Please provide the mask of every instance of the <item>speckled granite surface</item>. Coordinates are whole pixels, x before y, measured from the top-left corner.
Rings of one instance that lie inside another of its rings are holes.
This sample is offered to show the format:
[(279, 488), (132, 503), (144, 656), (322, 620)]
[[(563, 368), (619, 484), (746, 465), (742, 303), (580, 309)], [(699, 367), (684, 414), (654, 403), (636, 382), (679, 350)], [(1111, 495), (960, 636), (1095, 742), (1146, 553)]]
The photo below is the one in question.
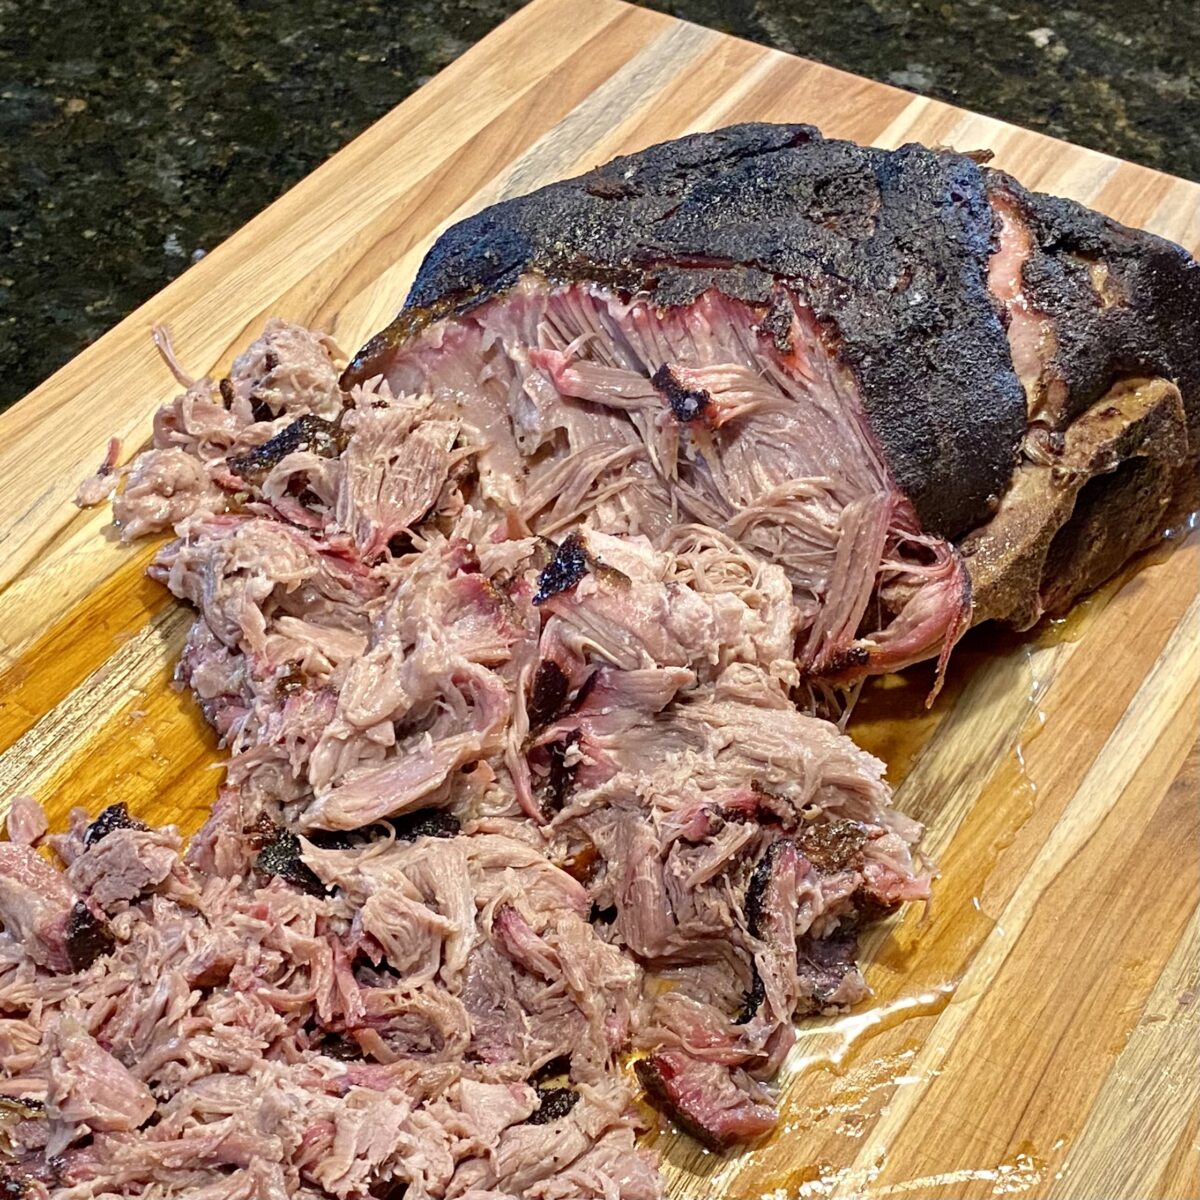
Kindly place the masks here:
[[(257, 212), (518, 7), (520, 0), (240, 0), (122, 0), (0, 0), (0, 407), (20, 396)], [(653, 0), (650, 6), (1191, 178), (1200, 178), (1200, 27), (1192, 0), (1006, 0)]]

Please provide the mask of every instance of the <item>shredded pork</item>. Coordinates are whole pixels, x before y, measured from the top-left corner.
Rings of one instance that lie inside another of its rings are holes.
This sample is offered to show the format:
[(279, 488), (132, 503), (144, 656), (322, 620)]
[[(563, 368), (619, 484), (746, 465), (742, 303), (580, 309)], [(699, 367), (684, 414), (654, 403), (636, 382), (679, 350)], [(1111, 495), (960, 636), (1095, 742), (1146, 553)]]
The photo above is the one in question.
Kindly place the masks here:
[(945, 652), (962, 623), (962, 576), (945, 543), (924, 542), (798, 307), (790, 309), (788, 354), (772, 350), (717, 298), (670, 320), (578, 289), (527, 295), (417, 345), (399, 370), (343, 394), (328, 340), (276, 321), (222, 381), (198, 380), (158, 415), (154, 444), (131, 465), (113, 510), (125, 538), (173, 527), (151, 573), (198, 614), (177, 672), (230, 752), (226, 780), (208, 822), (186, 848), (174, 829), (150, 829), (117, 804), (49, 839), (65, 871), (38, 856), (46, 821), (30, 798), (16, 801), (0, 856), (0, 1125), (21, 1187), (68, 1198), (405, 1195), (406, 1200), (654, 1200), (663, 1190), (652, 1156), (637, 1147), (639, 1091), (713, 1147), (758, 1137), (776, 1122), (769, 1084), (793, 1041), (793, 1016), (838, 1011), (867, 994), (853, 954), (860, 924), (928, 892), (928, 875), (913, 857), (920, 828), (891, 807), (882, 765), (802, 703), (814, 684)]

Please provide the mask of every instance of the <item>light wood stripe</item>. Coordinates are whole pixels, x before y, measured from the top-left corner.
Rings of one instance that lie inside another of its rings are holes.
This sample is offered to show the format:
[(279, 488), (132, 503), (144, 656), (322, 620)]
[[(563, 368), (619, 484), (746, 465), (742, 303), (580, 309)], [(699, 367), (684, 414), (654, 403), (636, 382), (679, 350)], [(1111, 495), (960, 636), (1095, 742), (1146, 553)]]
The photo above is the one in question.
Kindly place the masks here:
[(0, 819), (6, 814), (15, 794), (25, 791), (52, 801), (44, 786), (63, 770), (82, 750), (80, 739), (141, 697), (152, 683), (162, 683), (163, 665), (177, 658), (192, 618), (183, 606), (171, 606), (152, 620), (48, 713), (32, 729), (0, 754)]
[[(1197, 1058), (1200, 1041), (1200, 912), (1197, 908), (1110, 1074), (1097, 1103), (1066, 1156), (1047, 1194), (1049, 1200), (1073, 1200), (1078, 1196), (1100, 1196), (1108, 1188), (1116, 1195), (1167, 1199), (1168, 1193), (1158, 1185), (1178, 1148), (1187, 1146), (1187, 1132), (1200, 1104), (1200, 1073)], [(1172, 1193), (1181, 1200), (1199, 1193)], [(1146, 1088), (1146, 1080), (1154, 1079), (1156, 1087)]]
[(1186, 246), (1200, 246), (1200, 204), (1195, 195), (1195, 185), (1176, 179), (1165, 190), (1160, 202), (1147, 217), (1143, 226), (1153, 232)]
[[(1180, 692), (1180, 680), (1190, 682), (1200, 678), (1200, 599), (1194, 601), (1089, 771), (1049, 839), (998, 918), (996, 934), (988, 939), (963, 979), (953, 1001), (939, 1019), (912, 1067), (914, 1076), (939, 1068), (969, 1023), (976, 1008), (1018, 941), (1005, 931), (1020, 931), (1028, 922), (1041, 895), (1099, 827), (1140, 769), (1145, 768), (1147, 752), (1155, 746), (1157, 732), (1171, 728), (1181, 702), (1189, 701), (1188, 691)], [(865, 1177), (879, 1155), (885, 1155), (914, 1116), (932, 1076), (899, 1092), (890, 1109), (865, 1141), (854, 1165)], [(842, 1188), (833, 1195), (848, 1200), (853, 1193)]]
[(1017, 753), (1022, 735), (1031, 730), (1061, 662), (1073, 651), (1069, 644), (1046, 647), (1031, 646), (982, 666), (898, 790), (896, 803), (928, 827), (923, 847), (935, 863), (948, 848), (961, 824), (999, 768)]

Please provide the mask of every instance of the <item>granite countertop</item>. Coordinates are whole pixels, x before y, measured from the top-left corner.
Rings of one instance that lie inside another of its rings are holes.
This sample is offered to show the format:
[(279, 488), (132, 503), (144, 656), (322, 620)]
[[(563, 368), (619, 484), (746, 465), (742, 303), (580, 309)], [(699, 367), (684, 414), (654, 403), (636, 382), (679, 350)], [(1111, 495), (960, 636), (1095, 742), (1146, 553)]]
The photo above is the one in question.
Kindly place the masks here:
[[(280, 0), (176, 0), (166, 5), (134, 0), (113, 6), (91, 0), (0, 0), (0, 364), (0, 407), (22, 395), (242, 224), (521, 5), (519, 0), (323, 0), (300, 5)], [(1190, 178), (1200, 178), (1200, 36), (1190, 0), (942, 0), (653, 0), (649, 6)]]

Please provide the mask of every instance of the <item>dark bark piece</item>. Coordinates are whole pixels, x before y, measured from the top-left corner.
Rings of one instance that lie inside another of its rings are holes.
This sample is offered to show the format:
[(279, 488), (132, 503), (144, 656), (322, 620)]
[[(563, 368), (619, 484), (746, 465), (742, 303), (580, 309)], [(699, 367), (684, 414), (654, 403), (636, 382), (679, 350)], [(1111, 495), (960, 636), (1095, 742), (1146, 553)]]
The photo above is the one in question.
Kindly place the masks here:
[(421, 809), (396, 817), (390, 818), (389, 822), (394, 829), (398, 840), (413, 841), (421, 837), (451, 838), (457, 835), (461, 829), (460, 821), (450, 812), (439, 809)]
[(549, 770), (544, 791), (543, 807), (548, 811), (557, 812), (561, 809), (573, 786), (578, 763), (568, 764), (566, 758), (568, 751), (581, 740), (580, 730), (573, 730), (564, 739), (548, 745)]
[(105, 923), (97, 918), (82, 901), (77, 901), (72, 908), (67, 924), (65, 942), (71, 969), (77, 972), (85, 970), (100, 957), (110, 952), (115, 944), (112, 934)]
[(822, 873), (831, 874), (847, 869), (856, 870), (861, 867), (866, 836), (861, 824), (854, 821), (834, 819), (800, 824), (795, 841), (799, 849), (814, 867)]
[(561, 1055), (547, 1061), (530, 1076), (529, 1082), (536, 1087), (549, 1086), (551, 1081), (569, 1075), (571, 1064), (570, 1055)]
[(96, 844), (111, 833), (120, 829), (148, 830), (149, 826), (137, 819), (130, 816), (126, 802), (119, 802), (106, 807), (87, 828), (84, 834), (84, 845), (90, 847)]
[(572, 532), (566, 536), (556, 549), (553, 559), (539, 574), (537, 590), (533, 598), (533, 604), (539, 605), (554, 596), (574, 586), (588, 572), (590, 565), (582, 535)]
[(305, 447), (318, 456), (332, 458), (340, 454), (347, 438), (335, 424), (313, 414), (306, 414), (286, 427), (267, 441), (241, 455), (232, 456), (225, 461), (231, 473), (251, 482), (259, 482), (287, 455)]
[(361, 1060), (363, 1056), (361, 1049), (357, 1044), (336, 1033), (331, 1033), (323, 1036), (318, 1043), (317, 1048), (321, 1053), (339, 1061), (348, 1062)]
[(528, 704), (528, 716), (531, 729), (537, 729), (549, 723), (559, 714), (566, 700), (570, 684), (564, 672), (554, 661), (548, 659), (540, 662), (535, 673)]
[(280, 877), (290, 884), (311, 895), (323, 897), (327, 894), (327, 889), (314, 872), (301, 860), (298, 836), (279, 826), (264, 844), (255, 861), (255, 868), (263, 874)]
[(734, 1021), (735, 1024), (746, 1024), (756, 1015), (766, 997), (765, 986), (756, 966), (751, 963), (751, 984), (743, 999), (742, 1006)]
[(689, 388), (678, 377), (669, 364), (664, 363), (654, 374), (652, 378), (653, 385), (666, 399), (677, 420), (686, 423), (703, 418), (712, 401), (711, 394), (705, 390)]
[(528, 1119), (528, 1124), (544, 1124), (561, 1119), (569, 1114), (579, 1100), (579, 1094), (569, 1087), (536, 1087), (540, 1105)]
[(780, 854), (788, 843), (786, 839), (780, 838), (772, 842), (756, 863), (747, 886), (744, 906), (747, 928), (751, 936), (756, 937), (760, 936), (760, 925), (764, 914), (763, 907), (773, 868)]

